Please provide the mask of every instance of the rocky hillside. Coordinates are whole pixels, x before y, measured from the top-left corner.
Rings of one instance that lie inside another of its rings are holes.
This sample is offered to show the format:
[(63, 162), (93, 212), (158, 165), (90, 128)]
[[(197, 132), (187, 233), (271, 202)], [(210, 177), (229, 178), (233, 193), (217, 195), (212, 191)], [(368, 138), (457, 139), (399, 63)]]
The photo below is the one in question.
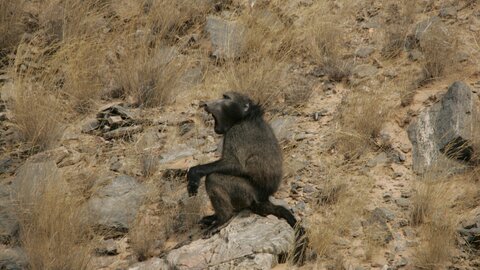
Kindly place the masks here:
[[(117, 0), (4, 0), (0, 1), (0, 218), (0, 269), (295, 269), (480, 269), (480, 2), (473, 0), (370, 1), (320, 0)], [(213, 132), (213, 118), (198, 107), (201, 101), (219, 97), (226, 89), (245, 93), (261, 104), (284, 152), (284, 182), (271, 201), (290, 208), (306, 227), (309, 240), (306, 265), (296, 266), (291, 263), (294, 232), (284, 220), (242, 212), (224, 229), (210, 238), (204, 238), (197, 222), (212, 211), (203, 182), (196, 197), (187, 196), (186, 171), (189, 167), (218, 159), (222, 149), (221, 138)]]

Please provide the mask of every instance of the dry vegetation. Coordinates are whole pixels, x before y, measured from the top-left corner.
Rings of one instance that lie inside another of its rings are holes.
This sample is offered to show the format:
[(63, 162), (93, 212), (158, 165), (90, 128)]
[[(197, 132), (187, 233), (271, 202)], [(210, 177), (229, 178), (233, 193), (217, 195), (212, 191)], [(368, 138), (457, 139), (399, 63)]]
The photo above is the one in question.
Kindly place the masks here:
[[(272, 112), (286, 105), (305, 105), (314, 87), (301, 87), (295, 71), (303, 72), (310, 67), (318, 67), (325, 76), (321, 83), (343, 83), (349, 88), (335, 114), (331, 127), (334, 135), (325, 142), (333, 145), (331, 153), (318, 158), (326, 160), (338, 158), (338, 163), (326, 161), (324, 174), (315, 185), (319, 188), (311, 216), (306, 217), (310, 245), (320, 260), (334, 261), (334, 267), (344, 268), (344, 258), (335, 252), (340, 238), (349, 238), (352, 234), (352, 223), (362, 219), (368, 204), (373, 180), (359, 172), (370, 152), (383, 149), (378, 139), (385, 123), (392, 118), (392, 111), (398, 103), (405, 107), (411, 105), (416, 90), (426, 82), (441, 79), (455, 70), (459, 41), (454, 29), (440, 22), (434, 22), (423, 35), (418, 44), (409, 44), (413, 28), (418, 19), (417, 0), (388, 1), (385, 5), (386, 19), (378, 38), (365, 29), (358, 30), (366, 41), (381, 40), (380, 59), (354, 59), (351, 53), (359, 40), (350, 40), (352, 28), (361, 28), (352, 15), (361, 8), (368, 9), (376, 1), (367, 1), (353, 5), (347, 1), (315, 1), (303, 11), (304, 20), (293, 23), (279, 1), (260, 1), (242, 13), (230, 0), (210, 6), (210, 1), (201, 1), (195, 6), (188, 0), (107, 1), (103, 0), (44, 0), (40, 1), (4, 0), (0, 2), (0, 68), (6, 67), (13, 84), (14, 102), (9, 107), (13, 117), (12, 121), (22, 141), (33, 153), (54, 147), (63, 134), (64, 126), (93, 112), (100, 104), (114, 100), (122, 100), (146, 110), (157, 107), (161, 110), (181, 97), (189, 102), (200, 97), (210, 97), (225, 89), (238, 91), (248, 94)], [(21, 241), (33, 269), (87, 269), (95, 240), (82, 219), (81, 203), (91, 195), (94, 176), (79, 177), (76, 185), (67, 182), (64, 177), (53, 173), (33, 197), (21, 187), (17, 200), (21, 231)], [(137, 153), (140, 172), (152, 192), (128, 234), (129, 246), (140, 261), (157, 256), (172, 233), (188, 233), (204, 213), (203, 204), (205, 197), (179, 199), (172, 203), (162, 198), (164, 194), (174, 193), (172, 186), (182, 186), (176, 178), (163, 187), (151, 183), (159, 172), (158, 155), (152, 151), (143, 149)], [(418, 181), (411, 203), (410, 224), (419, 230), (422, 240), (413, 264), (422, 269), (438, 269), (450, 262), (455, 246), (457, 219), (453, 200), (444, 194), (453, 192), (443, 175), (428, 174)], [(209, 36), (202, 30), (207, 16), (222, 12), (246, 26), (244, 47), (241, 55), (233, 59), (208, 58), (209, 46), (202, 43)], [(402, 74), (395, 79), (387, 78), (376, 87), (352, 85), (352, 71), (358, 60), (383, 68), (392, 63)], [(385, 245), (377, 227), (371, 226), (362, 231), (366, 260), (370, 260)], [(472, 208), (480, 202), (480, 192), (472, 186), (480, 180), (480, 168), (474, 167), (463, 176), (469, 179), (472, 190), (464, 192), (462, 207)], [(185, 74), (191, 67), (202, 67), (202, 83), (192, 91), (185, 91)], [(411, 45), (423, 55), (416, 63), (421, 72), (412, 68), (405, 71), (404, 55)], [(423, 74), (420, 80), (412, 79), (418, 72)], [(4, 55), (15, 53), (14, 61)], [(476, 137), (473, 144), (480, 145), (480, 137)], [(173, 143), (181, 138), (170, 138)]]
[(350, 60), (344, 58), (345, 50), (344, 45), (346, 33), (344, 25), (340, 24), (338, 18), (343, 18), (348, 22), (348, 10), (344, 9), (338, 14), (335, 13), (330, 3), (326, 1), (318, 1), (311, 10), (312, 13), (307, 15), (308, 20), (305, 24), (305, 29), (301, 36), (302, 42), (305, 47), (303, 48), (315, 63), (320, 67), (330, 80), (339, 81), (346, 79), (350, 76), (352, 66)]
[(412, 201), (411, 217), (410, 221), (413, 226), (419, 226), (421, 236), (424, 240), (421, 246), (417, 249), (415, 264), (423, 269), (437, 269), (444, 266), (451, 261), (456, 243), (456, 224), (458, 223), (457, 216), (453, 211), (452, 207), (453, 203), (452, 194), (454, 194), (451, 182), (447, 182), (444, 176), (432, 172), (424, 175), (418, 182)]
[(388, 16), (384, 32), (384, 45), (381, 54), (386, 58), (393, 58), (399, 56), (405, 48), (411, 25), (413, 24), (416, 13), (416, 1), (412, 0), (403, 0), (401, 1), (389, 3), (387, 11), (387, 16)]
[(318, 181), (320, 189), (317, 195), (317, 203), (315, 206), (315, 212), (312, 216), (308, 217), (306, 222), (309, 229), (308, 235), (311, 247), (316, 253), (320, 261), (325, 258), (335, 259), (338, 254), (334, 251), (338, 242), (337, 240), (344, 237), (347, 238), (352, 234), (358, 224), (353, 224), (363, 216), (365, 207), (369, 201), (368, 197), (360, 197), (355, 194), (360, 194), (370, 189), (372, 184), (371, 179), (361, 176), (346, 175), (343, 171), (356, 166), (353, 164), (329, 164), (325, 166), (327, 170), (324, 177)]
[(353, 159), (357, 158), (368, 149), (375, 145), (375, 140), (380, 134), (381, 129), (392, 111), (393, 107), (387, 99), (388, 90), (384, 87), (376, 91), (368, 92), (363, 92), (359, 90), (352, 93), (345, 99), (340, 109), (339, 118), (339, 128), (337, 132), (335, 143), (336, 149), (348, 159)]
[(458, 51), (458, 41), (454, 33), (445, 26), (439, 22), (433, 22), (431, 26), (427, 29), (423, 35), (423, 37), (420, 41), (420, 48), (424, 55), (423, 67), (426, 74), (426, 79), (437, 79), (454, 70), (456, 59), (455, 55)]
[(66, 269), (87, 269), (91, 258), (94, 242), (89, 228), (85, 223), (85, 214), (82, 207), (83, 197), (77, 193), (73, 192), (64, 178), (58, 171), (44, 171), (42, 175), (34, 177), (38, 181), (33, 184), (29, 178), (33, 175), (24, 175), (17, 182), (15, 200), (17, 204), (16, 210), (20, 225), (21, 234), (20, 241), (27, 255), (32, 270), (49, 269), (55, 270)]

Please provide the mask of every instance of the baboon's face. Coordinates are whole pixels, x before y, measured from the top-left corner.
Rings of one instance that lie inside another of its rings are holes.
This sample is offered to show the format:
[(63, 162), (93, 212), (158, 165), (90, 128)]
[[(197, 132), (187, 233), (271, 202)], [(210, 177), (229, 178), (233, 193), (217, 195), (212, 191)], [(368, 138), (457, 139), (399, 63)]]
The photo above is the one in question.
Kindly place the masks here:
[(215, 123), (214, 127), (214, 131), (218, 134), (224, 134), (234, 125), (242, 120), (248, 115), (249, 111), (252, 101), (247, 97), (238, 93), (234, 92), (227, 92), (223, 94), (223, 98), (216, 100), (201, 103), (200, 106), (213, 116)]

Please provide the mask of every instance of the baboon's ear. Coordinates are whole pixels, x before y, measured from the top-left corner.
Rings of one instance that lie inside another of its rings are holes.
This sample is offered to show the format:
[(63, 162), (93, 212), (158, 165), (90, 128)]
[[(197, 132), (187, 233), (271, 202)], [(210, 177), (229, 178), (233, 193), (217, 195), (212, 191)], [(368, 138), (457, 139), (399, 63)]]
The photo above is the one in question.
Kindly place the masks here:
[(247, 112), (248, 111), (250, 107), (250, 103), (246, 103), (244, 106), (244, 112)]

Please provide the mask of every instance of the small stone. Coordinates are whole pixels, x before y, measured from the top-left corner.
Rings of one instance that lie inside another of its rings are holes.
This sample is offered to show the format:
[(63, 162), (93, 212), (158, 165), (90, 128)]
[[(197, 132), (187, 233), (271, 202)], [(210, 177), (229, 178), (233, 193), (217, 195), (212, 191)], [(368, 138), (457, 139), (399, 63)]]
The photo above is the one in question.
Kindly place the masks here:
[(395, 213), (390, 210), (385, 208), (380, 208), (378, 207), (374, 209), (372, 213), (372, 218), (375, 220), (382, 222), (382, 223), (394, 220), (395, 218)]
[(395, 203), (400, 207), (404, 209), (408, 209), (410, 205), (410, 201), (408, 199), (404, 198), (397, 198), (396, 200), (395, 198)]
[(0, 112), (0, 121), (4, 121), (8, 120), (6, 112), (2, 112), (1, 114)]
[(398, 222), (399, 227), (404, 227), (409, 225), (409, 221), (406, 219), (399, 219)]
[(179, 135), (182, 136), (189, 132), (191, 130), (195, 127), (195, 123), (191, 120), (187, 120), (180, 123), (179, 128)]
[(110, 116), (108, 119), (108, 123), (111, 127), (115, 127), (120, 126), (123, 121), (122, 117), (120, 116)]
[(384, 164), (388, 161), (388, 157), (386, 153), (384, 152), (383, 152), (379, 154), (374, 158), (368, 161), (367, 166), (370, 167), (374, 167), (378, 165)]
[(398, 76), (398, 74), (396, 70), (392, 69), (388, 69), (384, 71), (383, 74), (385, 76), (389, 78), (394, 78)]
[(360, 47), (355, 53), (356, 56), (363, 58), (365, 58), (371, 55), (375, 50), (373, 47)]
[(327, 115), (328, 115), (328, 111), (329, 110), (325, 109), (314, 113), (313, 115), (313, 119), (316, 121), (320, 120), (322, 116), (323, 117)]
[(96, 119), (89, 119), (82, 127), (82, 132), (84, 133), (88, 133), (94, 130), (95, 130), (100, 127), (100, 121), (99, 121)]
[(385, 202), (387, 202), (391, 201), (392, 196), (391, 193), (387, 192), (386, 191), (383, 195), (383, 198)]
[(108, 239), (102, 243), (102, 246), (95, 249), (95, 251), (98, 255), (103, 256), (113, 256), (118, 254), (117, 246), (115, 240), (112, 239)]
[(454, 6), (450, 6), (452, 7), (445, 7), (441, 9), (439, 13), (439, 17), (444, 18), (451, 19), (456, 17), (457, 15), (457, 8)]
[(365, 29), (373, 29), (380, 28), (381, 26), (378, 22), (372, 21), (368, 22), (367, 22), (362, 25), (362, 28)]
[(143, 129), (143, 127), (139, 125), (140, 126), (123, 127), (116, 129), (112, 131), (109, 131), (103, 134), (103, 136), (106, 140), (107, 139), (128, 138), (137, 133), (140, 133)]
[(359, 258), (364, 258), (366, 253), (365, 250), (359, 247), (355, 248), (352, 255), (354, 256), (352, 257)]
[(312, 193), (316, 191), (314, 187), (312, 185), (308, 185), (308, 184), (303, 187), (303, 192), (306, 193)]
[(460, 62), (464, 62), (469, 60), (470, 59), (470, 55), (468, 53), (464, 52), (458, 52), (456, 56), (457, 60)]
[(394, 174), (394, 178), (401, 178), (403, 175), (403, 173), (401, 172), (395, 172)]
[(402, 257), (395, 263), (395, 267), (403, 267), (407, 265), (408, 265), (408, 260), (406, 258)]
[(5, 270), (20, 270), (27, 269), (28, 263), (26, 255), (24, 251), (19, 248), (11, 248), (13, 249), (8, 249), (0, 250), (0, 269)]
[(7, 173), (13, 172), (12, 171), (13, 159), (9, 158), (5, 158), (5, 159), (0, 160), (0, 174)]
[(408, 56), (411, 61), (417, 61), (423, 58), (423, 56), (422, 52), (419, 51), (421, 50), (415, 49), (414, 49), (410, 51)]
[(371, 77), (377, 74), (378, 72), (378, 68), (372, 65), (366, 64), (362, 64), (357, 66), (353, 69), (353, 74), (360, 78)]
[(409, 239), (412, 239), (416, 237), (416, 233), (413, 229), (409, 227), (405, 227), (403, 230), (405, 237)]
[(306, 207), (306, 206), (305, 202), (301, 201), (300, 201), (295, 205), (294, 210), (294, 212), (298, 213), (299, 212), (304, 212)]

